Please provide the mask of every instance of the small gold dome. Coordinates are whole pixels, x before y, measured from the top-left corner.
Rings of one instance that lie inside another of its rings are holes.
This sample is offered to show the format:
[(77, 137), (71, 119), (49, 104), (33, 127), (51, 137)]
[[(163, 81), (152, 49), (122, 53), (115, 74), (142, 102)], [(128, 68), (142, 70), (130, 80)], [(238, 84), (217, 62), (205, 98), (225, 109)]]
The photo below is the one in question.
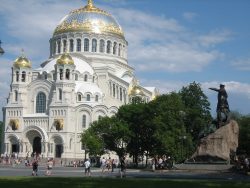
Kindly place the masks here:
[(57, 64), (66, 65), (66, 64), (70, 65), (74, 65), (74, 60), (73, 59), (69, 54), (65, 53), (61, 55), (57, 61)]
[(31, 63), (26, 57), (22, 56), (20, 57), (18, 57), (14, 62), (14, 67), (19, 68), (31, 68)]
[(133, 86), (133, 87), (129, 93), (129, 95), (136, 96), (141, 95), (139, 96), (144, 96), (145, 95), (141, 88), (138, 86)]

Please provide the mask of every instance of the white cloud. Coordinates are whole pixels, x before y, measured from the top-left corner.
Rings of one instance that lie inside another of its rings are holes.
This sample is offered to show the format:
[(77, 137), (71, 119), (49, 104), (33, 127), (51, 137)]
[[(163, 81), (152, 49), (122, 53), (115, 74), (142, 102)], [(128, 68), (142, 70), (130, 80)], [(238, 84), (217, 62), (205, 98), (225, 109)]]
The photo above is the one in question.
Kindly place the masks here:
[[(250, 99), (250, 84), (248, 83), (243, 83), (235, 81), (231, 81), (223, 82), (214, 81), (212, 82), (206, 82), (202, 83), (202, 85), (203, 89), (209, 91), (208, 88), (211, 87), (215, 87), (219, 88), (220, 83), (225, 85), (227, 91), (234, 94), (238, 94), (243, 95), (249, 99)], [(212, 90), (211, 92), (213, 92)]]
[(250, 71), (250, 57), (248, 58), (242, 59), (238, 59), (232, 62), (231, 65), (238, 69), (239, 70), (246, 71)]
[(185, 12), (183, 15), (184, 19), (186, 19), (186, 20), (191, 22), (195, 20), (194, 19), (198, 16), (196, 13), (192, 12)]
[(229, 40), (231, 35), (233, 34), (230, 31), (226, 30), (215, 30), (217, 31), (213, 31), (208, 34), (204, 35), (198, 37), (198, 39), (201, 45), (205, 47), (212, 47), (216, 45), (224, 42)]
[[(222, 53), (213, 49), (208, 49), (207, 46), (215, 45), (225, 40), (229, 33), (222, 32), (219, 36), (217, 32), (213, 32), (207, 35), (196, 37), (196, 34), (189, 31), (176, 20), (172, 18), (167, 18), (163, 16), (157, 16), (143, 12), (139, 10), (116, 8), (111, 11), (120, 22), (125, 32), (126, 37), (129, 42), (129, 59), (130, 63), (138, 71), (152, 71), (152, 70), (168, 72), (178, 72), (201, 71), (212, 62), (222, 57)], [(18, 57), (22, 48), (25, 50), (25, 53), (33, 62), (34, 67), (36, 67), (49, 56), (49, 40), (52, 35), (55, 28), (63, 16), (67, 14), (72, 10), (84, 5), (81, 1), (75, 0), (74, 3), (64, 0), (59, 1), (53, 0), (36, 1), (32, 0), (12, 0), (1, 3), (0, 14), (3, 15), (4, 26), (14, 40), (7, 45), (6, 51)], [(187, 16), (192, 16), (192, 13), (186, 13)], [(118, 1), (117, 3), (124, 3), (124, 1)]]
[[(208, 98), (208, 99), (211, 104), (211, 113), (214, 115), (216, 111), (217, 99), (217, 93), (209, 89), (211, 87), (215, 88), (219, 88), (220, 83), (221, 84), (225, 84), (227, 93), (228, 93), (229, 99), (228, 97), (230, 108), (233, 111), (237, 111), (243, 114), (248, 114), (250, 113), (249, 109), (250, 103), (250, 84), (248, 83), (243, 83), (234, 81), (224, 82), (214, 81), (210, 81), (212, 82), (204, 82), (200, 83), (203, 91)], [(149, 86), (153, 85), (159, 90), (161, 94), (164, 94), (172, 92), (177, 92), (181, 90), (183, 86), (184, 87), (188, 86), (190, 83), (179, 81), (154, 80), (150, 80), (142, 79), (141, 81), (141, 85), (145, 86)]]
[(129, 42), (129, 51), (128, 55), (130, 64), (138, 71), (152, 71), (175, 72), (190, 72), (194, 71), (198, 72), (201, 71), (211, 63), (223, 57), (225, 55), (214, 48), (214, 46), (227, 40), (230, 35), (230, 31), (214, 31), (205, 35), (198, 35), (190, 31), (183, 26), (175, 19), (156, 16), (137, 10), (117, 9), (114, 12), (124, 29), (127, 38)]
[(54, 30), (61, 19), (64, 15), (68, 14), (71, 10), (81, 6), (82, 1), (74, 0), (73, 2), (65, 0), (62, 0), (59, 2), (55, 0), (45, 0), (41, 1), (27, 0), (14, 0), (2, 2), (4, 0), (0, 0), (0, 9), (0, 13), (2, 17), (3, 25), (8, 36), (8, 44), (5, 42), (6, 47), (5, 48), (6, 53), (16, 56), (20, 55), (21, 49), (25, 49), (25, 54), (32, 60), (38, 60), (37, 64), (33, 65), (37, 67), (42, 62), (38, 62), (47, 58), (49, 54), (49, 40), (52, 35)]

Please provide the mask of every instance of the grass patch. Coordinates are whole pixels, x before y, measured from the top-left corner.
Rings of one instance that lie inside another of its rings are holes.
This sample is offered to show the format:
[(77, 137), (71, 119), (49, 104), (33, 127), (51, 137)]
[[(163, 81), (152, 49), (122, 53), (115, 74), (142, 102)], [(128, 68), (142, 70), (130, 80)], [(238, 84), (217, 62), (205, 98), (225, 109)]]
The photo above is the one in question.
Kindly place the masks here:
[(250, 188), (250, 182), (246, 181), (240, 181), (230, 180), (226, 181), (208, 180), (178, 180), (156, 179), (137, 179), (129, 178), (125, 179), (103, 178), (99, 178), (93, 177), (95, 178), (72, 177), (68, 178), (58, 177), (0, 177), (0, 183), (1, 187), (6, 188), (26, 188), (30, 187), (52, 188), (103, 188), (141, 188), (139, 187), (148, 188), (156, 187), (159, 188), (163, 187), (176, 188), (186, 188), (190, 187), (195, 188), (216, 188), (220, 187), (231, 188)]

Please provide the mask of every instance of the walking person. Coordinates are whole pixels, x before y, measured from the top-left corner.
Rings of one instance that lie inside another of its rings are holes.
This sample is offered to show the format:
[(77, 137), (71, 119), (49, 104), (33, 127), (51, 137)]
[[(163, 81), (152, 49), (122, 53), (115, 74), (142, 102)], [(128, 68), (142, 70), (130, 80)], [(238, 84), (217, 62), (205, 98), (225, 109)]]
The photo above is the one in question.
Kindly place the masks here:
[(47, 168), (46, 175), (50, 176), (52, 173), (53, 162), (50, 158), (47, 163)]
[(106, 159), (104, 157), (101, 159), (101, 163), (102, 173), (106, 172), (105, 171), (106, 165)]
[(35, 158), (32, 163), (32, 168), (33, 172), (32, 170), (32, 176), (37, 176), (38, 174), (37, 175), (38, 169), (38, 162)]
[(126, 168), (125, 157), (122, 157), (120, 163), (120, 176), (121, 178), (126, 177)]
[(85, 168), (85, 176), (89, 176), (90, 178), (91, 174), (91, 171), (90, 170), (91, 164), (89, 160), (90, 159), (86, 159), (85, 164), (84, 162)]

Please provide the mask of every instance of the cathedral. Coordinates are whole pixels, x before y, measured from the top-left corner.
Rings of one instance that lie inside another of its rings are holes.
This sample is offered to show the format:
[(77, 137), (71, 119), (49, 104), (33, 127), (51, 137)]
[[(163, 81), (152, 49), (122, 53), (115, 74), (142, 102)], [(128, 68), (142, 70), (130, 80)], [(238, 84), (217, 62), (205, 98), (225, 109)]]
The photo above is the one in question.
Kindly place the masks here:
[(85, 149), (81, 142), (81, 134), (89, 127), (92, 122), (97, 120), (101, 117), (107, 116), (110, 117), (116, 114), (121, 105), (129, 104), (138, 97), (144, 102), (148, 102), (152, 100), (159, 94), (155, 87), (142, 87), (134, 75), (134, 70), (128, 63), (127, 57), (128, 45), (123, 31), (121, 27), (112, 15), (105, 11), (96, 7), (92, 0), (88, 0), (87, 5), (78, 9), (72, 11), (62, 19), (55, 29), (50, 41), (50, 54), (48, 59), (37, 68), (32, 68), (32, 62), (23, 54), (14, 61), (12, 65), (12, 75), (9, 94), (6, 105), (3, 109), (4, 133), (2, 139), (3, 144), (1, 153), (6, 154), (18, 153), (18, 157), (25, 157), (35, 152), (40, 154), (45, 157), (50, 157), (70, 159), (79, 159), (84, 157), (85, 153)]

